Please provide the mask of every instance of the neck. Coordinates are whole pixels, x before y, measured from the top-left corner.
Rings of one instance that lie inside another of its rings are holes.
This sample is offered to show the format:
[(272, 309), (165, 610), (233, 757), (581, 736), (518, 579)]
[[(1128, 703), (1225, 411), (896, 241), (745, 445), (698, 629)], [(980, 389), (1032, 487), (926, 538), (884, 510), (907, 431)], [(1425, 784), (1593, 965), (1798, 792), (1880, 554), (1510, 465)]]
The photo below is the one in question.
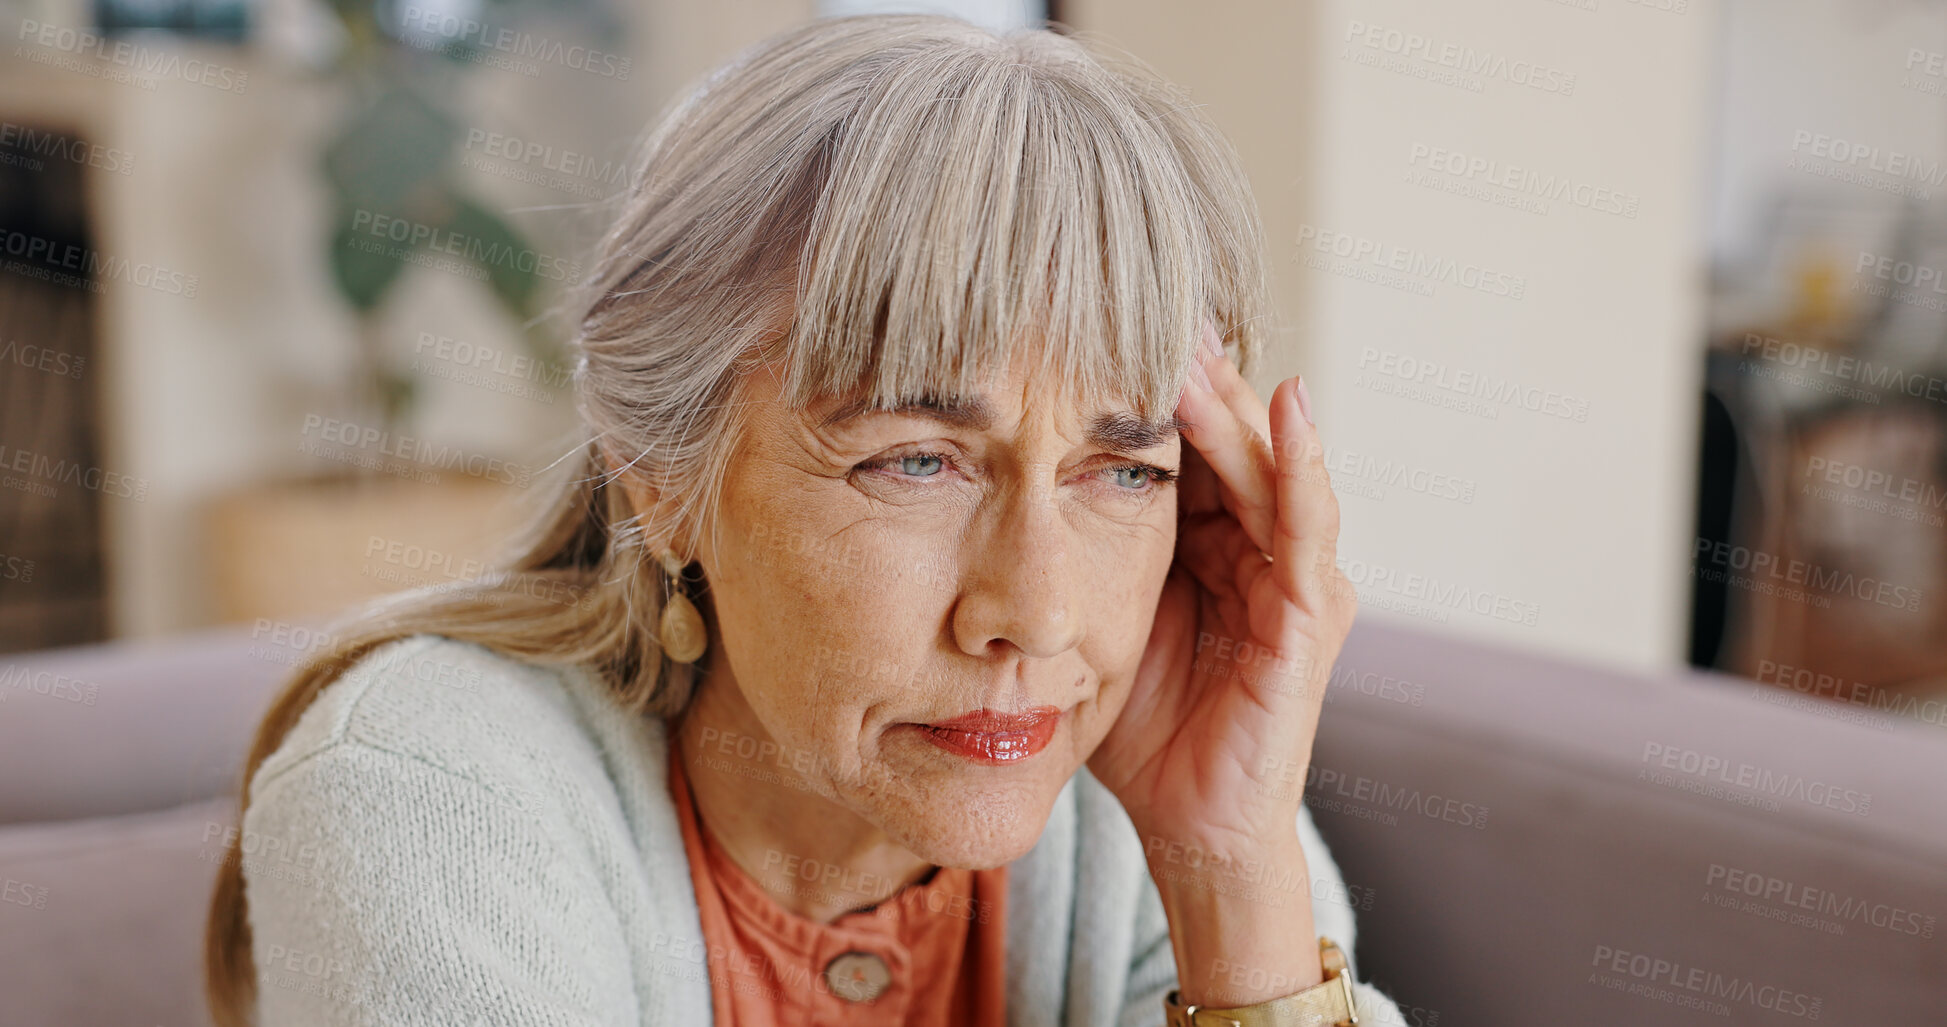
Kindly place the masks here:
[(881, 903), (906, 885), (927, 879), (934, 867), (848, 808), (820, 795), (798, 769), (807, 762), (778, 745), (760, 723), (720, 660), (702, 682), (672, 732), (702, 826), (729, 857), (784, 908), (818, 923), (828, 923), (847, 912)]

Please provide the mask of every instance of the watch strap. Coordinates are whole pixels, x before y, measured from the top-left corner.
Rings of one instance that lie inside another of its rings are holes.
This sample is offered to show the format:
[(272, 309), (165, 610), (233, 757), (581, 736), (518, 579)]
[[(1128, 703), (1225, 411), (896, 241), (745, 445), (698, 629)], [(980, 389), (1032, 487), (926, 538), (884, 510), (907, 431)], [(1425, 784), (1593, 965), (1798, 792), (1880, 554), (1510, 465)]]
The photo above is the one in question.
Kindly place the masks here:
[(1173, 989), (1165, 998), (1167, 1027), (1331, 1027), (1358, 1023), (1352, 980), (1342, 951), (1330, 939), (1320, 938), (1321, 959), (1326, 975), (1325, 980), (1291, 995), (1241, 1007), (1221, 1008), (1181, 1004), (1178, 990)]

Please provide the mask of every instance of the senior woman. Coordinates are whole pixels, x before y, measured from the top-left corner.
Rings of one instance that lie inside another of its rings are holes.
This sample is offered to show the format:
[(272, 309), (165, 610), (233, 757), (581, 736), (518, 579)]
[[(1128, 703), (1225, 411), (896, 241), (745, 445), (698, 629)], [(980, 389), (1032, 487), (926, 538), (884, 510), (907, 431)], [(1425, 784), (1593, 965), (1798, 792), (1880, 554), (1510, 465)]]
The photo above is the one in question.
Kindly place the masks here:
[(1321, 696), (1356, 603), (1334, 560), (1338, 518), (1302, 381), (1280, 382), (1267, 407), (1243, 378), (1268, 318), (1257, 215), (1233, 153), (1195, 107), (1139, 63), (1045, 30), (996, 35), (945, 18), (910, 15), (822, 19), (756, 46), (691, 90), (648, 138), (642, 170), (604, 239), (580, 309), (576, 390), (588, 434), (569, 482), (506, 571), (375, 607), (302, 668), (266, 718), (248, 762), (242, 827), (213, 898), (206, 956), (209, 996), (219, 1024), (1072, 1024), (1402, 1022), (1394, 1005), (1345, 967), (1354, 903), (1301, 804)]

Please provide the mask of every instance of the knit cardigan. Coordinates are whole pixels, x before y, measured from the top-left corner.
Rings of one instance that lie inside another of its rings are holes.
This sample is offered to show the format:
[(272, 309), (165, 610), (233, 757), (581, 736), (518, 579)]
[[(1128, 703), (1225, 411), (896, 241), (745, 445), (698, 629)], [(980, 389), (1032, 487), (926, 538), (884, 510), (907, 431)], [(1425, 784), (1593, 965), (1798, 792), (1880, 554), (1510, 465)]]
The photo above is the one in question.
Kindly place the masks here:
[[(240, 839), (261, 1027), (448, 1024), (469, 1027), (692, 1027), (711, 1021), (710, 975), (690, 871), (667, 782), (665, 725), (656, 717), (628, 713), (587, 668), (534, 666), (443, 636), (421, 634), (378, 646), (329, 684), (253, 776)], [(1083, 768), (1064, 785), (1037, 845), (1009, 866), (1006, 918), (1007, 1011), (1012, 1027), (1157, 1027), (1177, 975), (1167, 923), (1134, 827), (1116, 799)], [(1306, 811), (1297, 824), (1312, 874), (1311, 897), (1317, 930), (1352, 951), (1355, 904)], [(1363, 983), (1356, 989), (1361, 1023), (1404, 1023), (1390, 999)], [(773, 773), (753, 758), (751, 773)]]

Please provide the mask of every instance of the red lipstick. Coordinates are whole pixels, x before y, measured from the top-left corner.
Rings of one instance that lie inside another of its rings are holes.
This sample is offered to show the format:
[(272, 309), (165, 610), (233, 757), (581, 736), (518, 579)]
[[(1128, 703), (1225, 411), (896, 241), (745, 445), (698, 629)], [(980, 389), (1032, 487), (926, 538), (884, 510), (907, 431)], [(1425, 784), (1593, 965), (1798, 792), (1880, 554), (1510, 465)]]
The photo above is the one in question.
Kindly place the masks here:
[(922, 736), (945, 751), (979, 763), (1000, 764), (1026, 759), (1036, 754), (1046, 747), (1059, 723), (1062, 710), (1052, 706), (1038, 706), (1013, 715), (984, 709), (945, 721), (929, 724), (915, 724)]

